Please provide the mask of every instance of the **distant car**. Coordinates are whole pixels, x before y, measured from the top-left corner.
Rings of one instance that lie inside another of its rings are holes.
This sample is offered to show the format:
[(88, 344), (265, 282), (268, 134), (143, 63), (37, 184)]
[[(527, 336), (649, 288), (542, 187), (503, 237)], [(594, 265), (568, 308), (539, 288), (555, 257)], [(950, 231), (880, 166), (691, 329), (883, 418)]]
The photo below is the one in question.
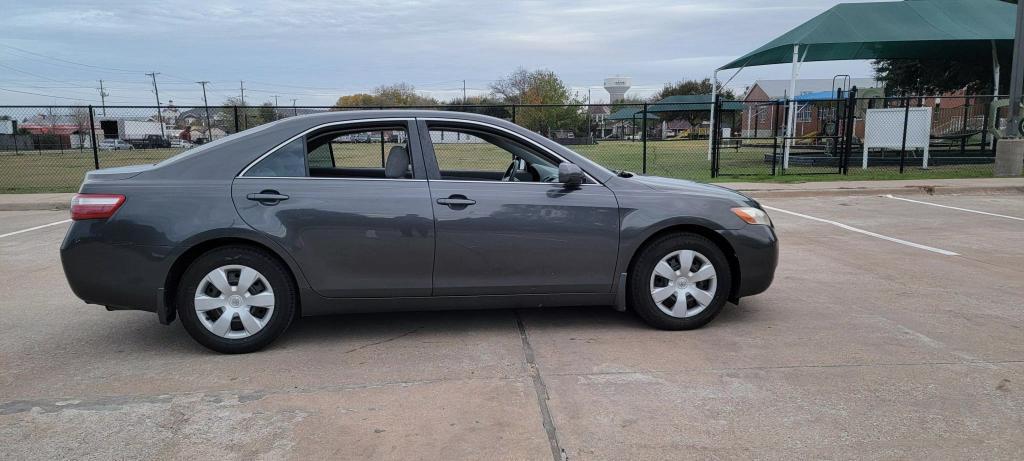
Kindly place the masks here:
[(135, 148), (142, 149), (165, 148), (171, 148), (171, 141), (164, 137), (159, 135), (146, 135), (145, 137), (134, 139), (130, 139), (129, 141)]
[[(208, 348), (225, 353), (254, 352), (282, 334), (295, 317), (334, 313), (463, 308), (602, 306), (629, 307), (653, 327), (672, 330), (697, 328), (711, 321), (728, 301), (760, 293), (771, 285), (778, 257), (777, 240), (770, 218), (756, 201), (723, 187), (607, 170), (558, 143), (511, 123), (483, 115), (445, 111), (339, 111), (287, 118), (190, 150), (159, 163), (90, 171), (71, 204), (72, 223), (60, 249), (64, 271), (74, 294), (91, 304), (155, 312), (164, 325), (179, 317), (189, 335)], [(399, 131), (404, 142), (384, 152), (374, 147), (336, 150), (336, 138)], [(449, 142), (454, 137), (475, 142)]]
[(134, 149), (134, 146), (126, 141), (119, 139), (104, 139), (97, 144), (97, 148), (100, 150), (130, 150)]
[(186, 149), (194, 147), (195, 144), (187, 140), (179, 139), (175, 139), (170, 142), (170, 148), (182, 148)]

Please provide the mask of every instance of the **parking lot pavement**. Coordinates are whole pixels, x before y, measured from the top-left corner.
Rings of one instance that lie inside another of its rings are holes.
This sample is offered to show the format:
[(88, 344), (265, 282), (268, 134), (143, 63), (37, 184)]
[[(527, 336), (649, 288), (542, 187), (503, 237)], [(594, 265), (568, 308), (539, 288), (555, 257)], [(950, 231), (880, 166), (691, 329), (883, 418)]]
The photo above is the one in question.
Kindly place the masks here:
[[(444, 459), (551, 459), (563, 451), (569, 459), (804, 458), (949, 458), (1022, 459), (1024, 448), (1024, 221), (878, 196), (763, 199), (764, 204), (793, 214), (771, 211), (783, 247), (775, 284), (765, 293), (730, 306), (708, 327), (684, 333), (648, 329), (632, 315), (603, 308), (587, 308), (380, 314), (303, 319), (265, 352), (241, 356), (214, 355), (192, 342), (177, 323), (165, 328), (149, 313), (107, 311), (80, 303), (68, 290), (56, 251), (66, 224), (0, 238), (0, 459), (148, 457)], [(1012, 217), (1024, 217), (1024, 200), (1021, 195), (908, 197), (915, 200)], [(64, 219), (65, 215), (9, 212), (0, 217), (0, 234)], [(906, 243), (939, 249), (955, 255), (926, 250)]]
[(29, 229), (39, 226), (61, 222), (69, 219), (68, 211), (36, 210), (30, 211), (0, 211), (0, 235), (4, 235)]

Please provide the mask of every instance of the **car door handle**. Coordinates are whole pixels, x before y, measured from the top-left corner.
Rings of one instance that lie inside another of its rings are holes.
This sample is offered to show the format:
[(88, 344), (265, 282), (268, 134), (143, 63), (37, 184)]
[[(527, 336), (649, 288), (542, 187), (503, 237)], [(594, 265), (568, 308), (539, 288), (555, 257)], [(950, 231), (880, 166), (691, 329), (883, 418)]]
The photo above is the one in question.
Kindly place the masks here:
[(249, 200), (256, 201), (266, 205), (275, 205), (284, 200), (286, 200), (290, 197), (273, 190), (265, 190), (258, 193), (250, 193), (245, 197)]
[(476, 200), (469, 199), (462, 195), (452, 195), (447, 198), (440, 198), (436, 200), (436, 203), (448, 206), (454, 209), (457, 208), (464, 208), (467, 206), (476, 204)]

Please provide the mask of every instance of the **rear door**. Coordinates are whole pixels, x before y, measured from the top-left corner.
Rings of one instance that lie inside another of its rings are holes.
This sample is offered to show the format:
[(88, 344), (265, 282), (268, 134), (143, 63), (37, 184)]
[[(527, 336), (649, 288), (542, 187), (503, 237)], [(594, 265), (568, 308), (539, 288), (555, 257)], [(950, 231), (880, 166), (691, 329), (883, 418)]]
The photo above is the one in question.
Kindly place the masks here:
[[(384, 121), (338, 124), (322, 127), (300, 135), (253, 164), (234, 181), (233, 198), (239, 213), (250, 226), (265, 233), (291, 253), (314, 290), (326, 297), (430, 296), (434, 248), (433, 215), (415, 124), (404, 118)], [(384, 168), (396, 149), (406, 149), (410, 166), (398, 175), (388, 177)], [(369, 133), (374, 141), (367, 143)]]
[(426, 161), (437, 232), (434, 277), (434, 294), (439, 296), (577, 293), (606, 293), (611, 290), (618, 249), (618, 205), (613, 193), (603, 185), (589, 178), (587, 183), (575, 189), (565, 187), (557, 181), (557, 167), (561, 159), (527, 140), (497, 127), (462, 121), (423, 121), (421, 127)]

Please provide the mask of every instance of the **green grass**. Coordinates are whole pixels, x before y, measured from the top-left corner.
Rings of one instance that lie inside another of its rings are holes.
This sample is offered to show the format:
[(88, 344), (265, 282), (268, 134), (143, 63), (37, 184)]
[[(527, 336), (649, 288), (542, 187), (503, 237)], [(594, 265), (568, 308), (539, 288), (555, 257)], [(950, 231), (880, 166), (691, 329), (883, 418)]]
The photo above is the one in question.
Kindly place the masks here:
[[(925, 171), (909, 165), (903, 175), (893, 166), (872, 167), (865, 171), (852, 165), (848, 176), (833, 174), (815, 174), (834, 170), (834, 168), (793, 166), (785, 175), (770, 176), (770, 165), (763, 162), (763, 155), (771, 149), (755, 147), (743, 147), (739, 149), (723, 148), (719, 176), (714, 181), (770, 182), (789, 183), (812, 181), (952, 178), (992, 177), (992, 165), (965, 165), (937, 166)], [(0, 193), (69, 192), (76, 191), (86, 172), (93, 169), (93, 154), (87, 150), (9, 152), (0, 153)], [(706, 141), (648, 141), (647, 173), (651, 175), (706, 181), (712, 181)], [(507, 167), (507, 158), (490, 145), (468, 144), (440, 144), (436, 147), (442, 168), (502, 171)], [(641, 141), (605, 141), (595, 145), (569, 146), (573, 150), (611, 169), (641, 172), (643, 168), (643, 151)], [(123, 151), (99, 151), (100, 167), (105, 168), (158, 162), (182, 151), (178, 148)], [(339, 166), (362, 167), (380, 167), (381, 153), (379, 144), (334, 143), (335, 160)], [(384, 153), (392, 146), (386, 143)]]

